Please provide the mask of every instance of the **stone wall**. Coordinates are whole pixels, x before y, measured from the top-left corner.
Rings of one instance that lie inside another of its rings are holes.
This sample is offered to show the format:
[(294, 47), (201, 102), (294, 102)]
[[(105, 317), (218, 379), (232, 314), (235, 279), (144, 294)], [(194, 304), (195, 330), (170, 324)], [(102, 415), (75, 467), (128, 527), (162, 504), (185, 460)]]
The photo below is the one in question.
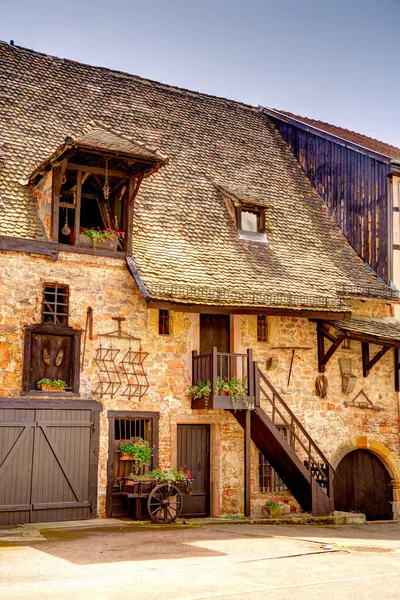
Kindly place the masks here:
[[(101, 417), (99, 472), (99, 498), (100, 514), (104, 516), (108, 452), (108, 427), (107, 410), (160, 411), (159, 457), (161, 466), (176, 462), (176, 423), (195, 422), (209, 423), (212, 429), (212, 504), (214, 513), (243, 513), (243, 431), (231, 414), (223, 411), (192, 411), (186, 393), (191, 378), (191, 350), (199, 347), (198, 315), (179, 312), (171, 313), (171, 334), (164, 336), (158, 334), (158, 311), (147, 307), (126, 267), (124, 259), (62, 252), (55, 263), (44, 257), (2, 251), (0, 261), (0, 397), (17, 397), (21, 394), (24, 326), (41, 322), (42, 287), (45, 282), (56, 282), (70, 286), (70, 326), (85, 331), (88, 306), (93, 310), (93, 340), (87, 338), (81, 377), (81, 399), (90, 399), (98, 382), (98, 368), (94, 360), (97, 347), (112, 344), (123, 352), (129, 348), (129, 343), (100, 337), (118, 327), (111, 317), (124, 316), (123, 330), (140, 339), (142, 350), (149, 353), (144, 363), (150, 387), (142, 399), (122, 397), (121, 390), (113, 397), (107, 396), (101, 398), (104, 408)], [(398, 456), (400, 451), (397, 395), (393, 387), (392, 350), (373, 368), (368, 378), (362, 378), (360, 344), (353, 343), (351, 350), (339, 349), (329, 362), (325, 373), (329, 385), (327, 399), (321, 399), (315, 393), (317, 364), (315, 324), (307, 320), (284, 317), (269, 317), (269, 342), (257, 342), (257, 319), (253, 316), (235, 316), (232, 320), (235, 352), (251, 347), (261, 367), (330, 460), (334, 460), (339, 447), (358, 436), (368, 436)], [(348, 396), (342, 393), (338, 359), (342, 355), (352, 359), (354, 375), (358, 378), (354, 392)], [(385, 408), (381, 412), (345, 407), (343, 401), (352, 399), (360, 389), (364, 389), (371, 401)], [(258, 492), (258, 452), (252, 446), (252, 492), (253, 510), (259, 510), (266, 497)], [(390, 307), (369, 302), (353, 305), (359, 314), (390, 315)], [(289, 387), (287, 381), (290, 358), (284, 350), (272, 348), (293, 345), (308, 348), (297, 353)], [(265, 372), (265, 364), (268, 357), (277, 357), (277, 367), (274, 371)]]

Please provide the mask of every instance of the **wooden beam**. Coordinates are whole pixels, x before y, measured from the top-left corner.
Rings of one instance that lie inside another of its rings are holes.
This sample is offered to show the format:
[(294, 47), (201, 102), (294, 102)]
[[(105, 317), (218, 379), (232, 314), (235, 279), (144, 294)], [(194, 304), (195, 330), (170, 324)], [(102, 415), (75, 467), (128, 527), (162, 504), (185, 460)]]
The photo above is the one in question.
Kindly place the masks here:
[[(365, 352), (365, 364), (364, 361), (364, 350), (363, 353), (363, 375), (364, 377), (368, 376), (369, 372), (376, 363), (387, 353), (391, 346), (383, 346), (381, 350), (377, 352), (371, 360), (367, 360), (369, 357), (369, 348)], [(369, 346), (366, 343), (365, 346)]]
[(59, 207), (60, 195), (62, 183), (62, 179), (61, 175), (62, 171), (62, 166), (58, 166), (53, 168), (52, 173), (52, 208), (51, 231), (51, 236), (53, 241), (58, 241), (59, 237)]
[[(83, 172), (87, 172), (93, 174), (101, 175), (105, 176), (105, 169), (103, 168), (71, 163), (68, 162), (67, 169), (74, 170), (80, 170)], [(130, 177), (129, 173), (122, 171), (112, 170), (108, 170), (108, 175), (110, 176), (124, 178), (126, 179)]]
[(137, 286), (142, 295), (146, 300), (150, 297), (148, 292), (136, 268), (133, 260), (132, 257), (128, 256), (127, 255), (126, 260), (127, 266), (129, 271), (134, 279)]
[(54, 261), (58, 259), (58, 244), (54, 242), (41, 241), (16, 237), (6, 236), (0, 235), (0, 250), (19, 252), (48, 256)]
[(152, 298), (151, 299), (149, 294), (149, 307), (173, 310), (177, 312), (199, 313), (212, 314), (234, 314), (265, 315), (288, 316), (295, 318), (308, 318), (332, 320), (345, 320), (351, 314), (348, 312), (333, 312), (298, 310), (287, 308), (271, 308), (265, 307), (243, 306), (217, 305), (184, 303)]
[(82, 171), (78, 170), (77, 176), (76, 201), (75, 209), (74, 232), (74, 246), (79, 246), (80, 224), (81, 207), (82, 187)]
[(367, 342), (362, 342), (362, 359), (363, 373), (363, 377), (367, 377), (368, 375), (367, 366), (369, 362), (369, 343)]
[(244, 437), (244, 472), (245, 476), (244, 489), (244, 513), (245, 517), (251, 517), (251, 498), (250, 494), (251, 488), (251, 456), (250, 458), (251, 448), (250, 442), (251, 436), (251, 410), (247, 409), (246, 414)]
[(399, 373), (400, 367), (400, 352), (399, 348), (394, 348), (394, 371), (395, 387), (395, 391), (398, 392), (400, 391), (400, 371)]
[[(326, 364), (336, 351), (345, 338), (344, 334), (335, 338), (326, 332), (323, 328), (323, 322), (319, 320), (317, 323), (317, 338), (318, 360), (318, 371), (322, 374), (325, 370)], [(329, 348), (325, 353), (325, 347), (324, 343), (325, 337), (333, 341)]]

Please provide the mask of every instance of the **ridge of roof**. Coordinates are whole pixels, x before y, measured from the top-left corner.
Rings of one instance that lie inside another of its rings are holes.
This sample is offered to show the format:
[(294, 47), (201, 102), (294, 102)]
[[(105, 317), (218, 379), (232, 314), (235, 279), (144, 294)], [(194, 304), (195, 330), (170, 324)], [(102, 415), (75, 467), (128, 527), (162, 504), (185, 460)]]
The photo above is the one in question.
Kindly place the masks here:
[(280, 114), (335, 136), (339, 137), (360, 147), (393, 159), (400, 159), (400, 148), (387, 143), (367, 135), (336, 125), (308, 117), (301, 116), (284, 110), (264, 107), (278, 114)]
[(211, 98), (233, 103), (246, 109), (249, 109), (253, 112), (258, 112), (259, 106), (225, 97), (198, 91), (157, 81), (128, 72), (99, 65), (94, 65), (80, 61), (49, 54), (21, 46), (15, 44), (11, 45), (4, 40), (0, 40), (0, 45), (4, 45), (10, 48), (49, 58), (57, 61), (74, 64), (99, 71), (104, 71), (110, 73), (114, 73), (121, 76), (125, 79), (136, 79), (151, 85), (156, 85), (163, 89), (178, 93), (182, 92), (196, 96)]

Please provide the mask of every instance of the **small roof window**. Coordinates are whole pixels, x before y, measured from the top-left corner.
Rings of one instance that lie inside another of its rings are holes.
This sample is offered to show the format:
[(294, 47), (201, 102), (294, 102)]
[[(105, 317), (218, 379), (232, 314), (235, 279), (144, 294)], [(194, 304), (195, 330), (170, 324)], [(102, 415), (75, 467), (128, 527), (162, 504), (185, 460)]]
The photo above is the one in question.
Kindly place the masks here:
[(255, 212), (251, 212), (246, 210), (245, 211), (241, 210), (241, 228), (243, 231), (256, 232), (258, 231), (258, 216)]

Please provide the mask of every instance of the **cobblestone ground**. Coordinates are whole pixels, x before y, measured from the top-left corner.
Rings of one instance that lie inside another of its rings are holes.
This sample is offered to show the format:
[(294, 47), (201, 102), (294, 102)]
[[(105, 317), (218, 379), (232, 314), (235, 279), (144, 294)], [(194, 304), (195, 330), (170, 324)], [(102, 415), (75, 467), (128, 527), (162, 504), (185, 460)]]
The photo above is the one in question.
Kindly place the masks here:
[(25, 598), (67, 600), (80, 598), (102, 600), (140, 599), (155, 600), (223, 598), (234, 599), (312, 600), (322, 598), (326, 600), (364, 600), (380, 598), (397, 599), (400, 587), (400, 523), (389, 523), (361, 526), (291, 526), (229, 525), (152, 527), (120, 526), (93, 530), (77, 529), (45, 529), (40, 531), (25, 529), (24, 538), (15, 529), (8, 533), (0, 530), (0, 598), (10, 600)]

